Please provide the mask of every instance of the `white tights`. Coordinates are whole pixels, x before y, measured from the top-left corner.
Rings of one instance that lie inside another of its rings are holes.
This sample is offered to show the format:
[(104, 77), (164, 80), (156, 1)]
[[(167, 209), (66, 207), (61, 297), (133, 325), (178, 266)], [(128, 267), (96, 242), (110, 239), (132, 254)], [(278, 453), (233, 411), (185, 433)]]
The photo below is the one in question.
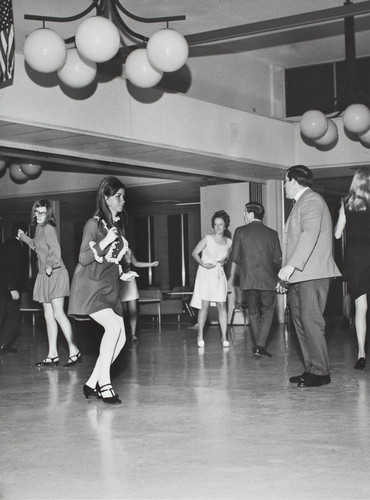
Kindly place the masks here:
[(100, 387), (111, 383), (110, 370), (111, 365), (116, 359), (123, 347), (126, 341), (125, 329), (124, 325), (123, 318), (115, 313), (112, 309), (105, 309), (90, 315), (92, 319), (101, 325), (105, 329), (101, 342), (99, 355), (93, 370), (86, 384), (90, 387), (95, 388), (98, 382)]

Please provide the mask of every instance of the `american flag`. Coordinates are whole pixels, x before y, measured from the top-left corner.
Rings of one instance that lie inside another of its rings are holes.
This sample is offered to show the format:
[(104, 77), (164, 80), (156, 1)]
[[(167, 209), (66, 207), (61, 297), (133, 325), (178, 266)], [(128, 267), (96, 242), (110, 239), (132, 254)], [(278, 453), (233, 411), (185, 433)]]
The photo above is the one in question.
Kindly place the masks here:
[(14, 68), (14, 52), (15, 48), (14, 43), (14, 31), (12, 7), (12, 0), (0, 0), (0, 83), (3, 83), (13, 78)]

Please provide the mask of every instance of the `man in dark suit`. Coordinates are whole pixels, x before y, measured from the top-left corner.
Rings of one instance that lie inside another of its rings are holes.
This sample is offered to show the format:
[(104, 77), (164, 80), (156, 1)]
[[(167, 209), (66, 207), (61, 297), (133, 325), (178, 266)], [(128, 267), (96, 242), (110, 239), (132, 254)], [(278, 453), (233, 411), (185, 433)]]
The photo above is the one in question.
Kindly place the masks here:
[(16, 329), (20, 314), (20, 293), (25, 282), (26, 278), (26, 260), (27, 252), (17, 236), (18, 229), (22, 229), (25, 233), (29, 230), (27, 224), (22, 221), (12, 224), (12, 237), (3, 243), (0, 248), (0, 353), (14, 353), (18, 350), (11, 345), (14, 339)]
[(294, 202), (284, 229), (283, 260), (283, 266), (279, 273), (279, 278), (284, 282), (289, 282), (289, 299), (291, 314), (302, 352), (305, 370), (302, 374), (290, 378), (290, 382), (296, 383), (301, 387), (316, 387), (330, 383), (329, 360), (325, 332), (325, 325), (324, 313), (331, 278), (341, 276), (333, 257), (333, 232), (331, 215), (323, 198), (311, 189), (313, 182), (313, 174), (306, 166), (296, 165), (287, 170), (284, 183), (286, 197)]
[(281, 250), (278, 233), (274, 230), (264, 225), (262, 221), (265, 213), (263, 205), (257, 202), (250, 202), (245, 205), (244, 216), (246, 225), (237, 228), (234, 235), (230, 257), (233, 262), (240, 266), (240, 277), (239, 286), (244, 292), (248, 309), (251, 330), (256, 344), (254, 351), (256, 357), (266, 356), (271, 357), (270, 353), (266, 350), (266, 342), (274, 315), (276, 302), (276, 287), (278, 280), (277, 273), (281, 266)]

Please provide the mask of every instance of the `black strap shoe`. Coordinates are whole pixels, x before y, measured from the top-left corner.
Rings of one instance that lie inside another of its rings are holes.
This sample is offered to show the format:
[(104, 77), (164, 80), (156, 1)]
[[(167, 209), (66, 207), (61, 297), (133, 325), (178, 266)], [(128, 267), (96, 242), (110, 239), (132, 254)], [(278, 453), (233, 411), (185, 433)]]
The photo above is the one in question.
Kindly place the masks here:
[(354, 369), (361, 370), (363, 370), (365, 368), (366, 364), (366, 359), (362, 357), (357, 360), (354, 366)]
[(67, 363), (62, 366), (64, 367), (69, 367), (81, 362), (82, 360), (82, 356), (80, 351), (75, 355), (73, 355), (69, 357)]

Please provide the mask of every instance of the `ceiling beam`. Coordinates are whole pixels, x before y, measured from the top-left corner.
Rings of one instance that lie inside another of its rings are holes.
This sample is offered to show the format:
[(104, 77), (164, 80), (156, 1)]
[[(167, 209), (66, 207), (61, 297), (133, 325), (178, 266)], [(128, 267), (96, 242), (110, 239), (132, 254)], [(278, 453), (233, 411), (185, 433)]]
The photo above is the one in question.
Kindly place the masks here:
[(122, 175), (143, 177), (157, 179), (163, 179), (177, 181), (203, 181), (206, 179), (218, 182), (225, 180), (222, 176), (214, 175), (210, 173), (205, 176), (204, 172), (185, 172), (145, 166), (146, 165), (134, 165), (123, 162), (95, 160), (83, 158), (66, 154), (52, 153), (48, 153), (40, 151), (5, 147), (0, 146), (0, 158), (15, 159), (15, 163), (23, 160), (26, 162), (34, 161), (39, 162), (43, 165), (44, 170), (57, 171), (75, 172), (82, 173), (86, 172), (110, 175)]
[(278, 18), (268, 20), (219, 29), (187, 35), (185, 37), (190, 45), (202, 44), (220, 41), (228, 39), (246, 37), (248, 36), (295, 28), (312, 24), (324, 23), (355, 16), (370, 14), (370, 0), (367, 0), (356, 4), (346, 3), (342, 6)]

